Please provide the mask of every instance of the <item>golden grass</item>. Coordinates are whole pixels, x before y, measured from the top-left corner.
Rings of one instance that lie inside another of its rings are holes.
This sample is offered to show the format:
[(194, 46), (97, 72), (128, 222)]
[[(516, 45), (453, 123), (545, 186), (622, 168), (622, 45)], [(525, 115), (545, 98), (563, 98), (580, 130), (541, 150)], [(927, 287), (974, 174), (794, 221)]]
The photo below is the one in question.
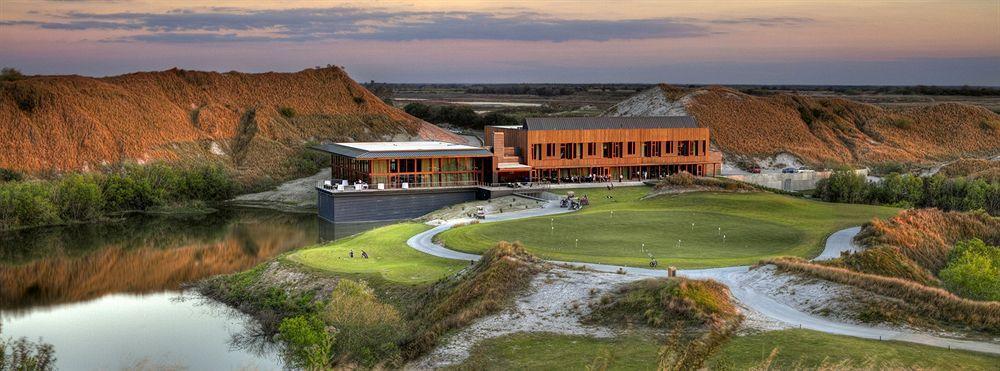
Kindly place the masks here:
[(856, 241), (869, 248), (885, 246), (895, 249), (921, 267), (935, 274), (947, 264), (948, 254), (956, 242), (973, 238), (979, 238), (990, 244), (1000, 243), (1000, 218), (991, 216), (982, 212), (946, 212), (935, 209), (919, 209), (917, 210), (905, 210), (887, 220), (875, 219), (864, 225), (860, 234), (856, 237)]
[(808, 262), (799, 258), (779, 258), (761, 262), (765, 264), (775, 264), (781, 271), (799, 273), (842, 284), (854, 286), (878, 294), (903, 300), (921, 310), (922, 314), (942, 320), (966, 325), (974, 329), (994, 333), (1000, 333), (1000, 302), (983, 302), (961, 298), (943, 289), (923, 285), (903, 279), (858, 272), (842, 268), (834, 267)]
[(817, 98), (783, 94), (767, 96), (753, 96), (723, 87), (707, 87), (682, 94), (668, 86), (660, 86), (666, 96), (675, 99), (684, 96), (692, 98), (686, 107), (702, 126), (711, 128), (714, 143), (723, 151), (730, 154), (753, 156), (771, 156), (783, 152), (790, 153), (811, 164), (848, 163), (920, 162), (935, 159), (955, 158), (963, 154), (992, 152), (1000, 146), (1000, 130), (985, 129), (980, 122), (1000, 122), (1000, 115), (982, 107), (953, 103), (898, 109), (889, 109), (839, 98)]
[[(247, 159), (234, 165), (259, 177), (279, 167), (295, 147), (311, 140), (377, 140), (401, 134), (432, 139), (458, 140), (455, 136), (389, 106), (348, 77), (341, 68), (327, 67), (291, 73), (223, 73), (177, 70), (135, 73), (105, 78), (74, 76), (38, 76), (0, 84), (0, 149), (0, 167), (34, 172), (50, 170), (93, 169), (103, 163), (131, 159), (143, 161), (153, 159), (200, 159), (212, 156), (209, 145), (214, 142), (230, 155)], [(30, 110), (19, 104), (25, 90), (38, 97)], [(240, 120), (253, 111), (252, 130), (240, 133)], [(295, 110), (296, 116), (288, 117), (279, 113), (282, 108)]]

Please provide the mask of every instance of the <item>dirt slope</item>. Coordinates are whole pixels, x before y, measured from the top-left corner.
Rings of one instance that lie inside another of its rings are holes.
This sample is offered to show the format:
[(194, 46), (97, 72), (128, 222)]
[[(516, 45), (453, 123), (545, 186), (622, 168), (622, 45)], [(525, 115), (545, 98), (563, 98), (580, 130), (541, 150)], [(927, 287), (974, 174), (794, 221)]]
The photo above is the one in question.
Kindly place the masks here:
[(144, 72), (104, 78), (73, 76), (37, 76), (0, 84), (0, 167), (29, 171), (86, 169), (123, 159), (147, 160), (154, 159), (219, 158), (250, 175), (263, 175), (277, 170), (293, 148), (309, 140), (368, 140), (425, 138), (459, 141), (455, 136), (387, 105), (351, 79), (340, 68), (328, 67), (289, 73), (264, 73), (260, 74), (200, 72), (174, 69), (160, 72)]
[(839, 98), (816, 98), (785, 94), (754, 96), (723, 87), (713, 87), (685, 90), (662, 84), (618, 104), (604, 114), (612, 116), (633, 116), (690, 114), (697, 118), (699, 125), (711, 128), (714, 144), (732, 160), (773, 157), (781, 153), (790, 153), (804, 162), (819, 165), (826, 162), (860, 164), (870, 164), (890, 161), (921, 162), (951, 159), (967, 155), (980, 156), (1000, 153), (1000, 115), (981, 107), (952, 103), (909, 108), (889, 109)]

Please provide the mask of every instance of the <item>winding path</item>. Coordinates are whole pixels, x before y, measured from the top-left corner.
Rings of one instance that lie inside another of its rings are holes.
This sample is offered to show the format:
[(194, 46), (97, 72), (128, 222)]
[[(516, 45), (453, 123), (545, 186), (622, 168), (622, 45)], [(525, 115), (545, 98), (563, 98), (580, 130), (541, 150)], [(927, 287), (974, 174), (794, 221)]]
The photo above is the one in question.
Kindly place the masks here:
[[(1000, 354), (1000, 344), (947, 338), (903, 330), (859, 325), (829, 320), (799, 310), (755, 290), (742, 279), (750, 269), (747, 265), (730, 267), (688, 270), (679, 270), (677, 275), (701, 279), (714, 279), (727, 285), (734, 297), (745, 306), (767, 317), (793, 326), (827, 333), (872, 339), (905, 341), (913, 343), (996, 354)], [(459, 219), (449, 221), (412, 237), (406, 242), (410, 247), (422, 252), (443, 258), (463, 260), (478, 260), (481, 256), (448, 249), (432, 241), (436, 235), (460, 224), (468, 223), (472, 219)], [(835, 232), (828, 238), (823, 252), (813, 260), (823, 260), (838, 257), (842, 251), (859, 251), (859, 247), (852, 243), (852, 238), (860, 232), (860, 227), (853, 227)], [(613, 273), (622, 270), (635, 277), (665, 277), (664, 270), (579, 262), (549, 261), (555, 264), (565, 264), (585, 267), (596, 271)], [(541, 208), (488, 216), (480, 222), (492, 222), (566, 213), (571, 211), (558, 207), (557, 202), (550, 202)]]

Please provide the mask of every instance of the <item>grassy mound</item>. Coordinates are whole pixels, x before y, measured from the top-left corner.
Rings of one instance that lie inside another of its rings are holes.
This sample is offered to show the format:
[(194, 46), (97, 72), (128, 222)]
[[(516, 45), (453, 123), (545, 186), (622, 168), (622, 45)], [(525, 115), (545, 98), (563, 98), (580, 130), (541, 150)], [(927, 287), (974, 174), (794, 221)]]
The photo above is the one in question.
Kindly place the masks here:
[[(892, 162), (924, 162), (934, 159), (950, 159), (964, 154), (989, 153), (1000, 147), (1000, 131), (982, 123), (1000, 123), (1000, 115), (982, 107), (963, 104), (949, 103), (898, 109), (889, 109), (839, 98), (810, 97), (791, 94), (755, 96), (724, 87), (708, 87), (689, 92), (678, 99), (700, 124), (711, 129), (713, 141), (720, 150), (730, 155), (760, 157), (789, 153), (807, 163), (818, 165), (833, 163), (866, 164)], [(675, 90), (667, 88), (664, 96), (679, 95)]]
[(643, 199), (650, 187), (624, 187), (612, 189), (574, 189), (577, 195), (588, 195), (592, 205), (580, 211), (567, 214), (457, 227), (438, 236), (448, 248), (477, 254), (501, 240), (521, 241), (527, 250), (546, 259), (648, 267), (651, 257), (656, 259), (661, 267), (670, 265), (687, 268), (695, 268), (752, 264), (764, 258), (791, 255), (805, 257), (815, 256), (822, 250), (827, 236), (840, 229), (860, 224), (877, 216), (886, 217), (897, 212), (894, 208), (863, 205), (831, 204), (762, 192), (746, 193), (715, 193), (703, 192), (667, 195)]
[(590, 315), (590, 320), (607, 324), (640, 324), (658, 328), (673, 328), (679, 321), (686, 325), (702, 326), (723, 322), (739, 315), (738, 311), (730, 300), (728, 288), (723, 284), (710, 280), (694, 280), (682, 278), (651, 278), (630, 283), (603, 297)]
[(743, 318), (730, 299), (728, 288), (720, 283), (709, 280), (693, 280), (682, 278), (660, 278), (639, 281), (625, 285), (604, 297), (589, 316), (590, 321), (615, 324), (642, 324), (656, 328), (672, 328), (670, 335), (659, 351), (657, 368), (663, 370), (685, 370), (701, 368), (711, 354), (721, 346), (735, 333)]
[[(935, 209), (922, 209), (920, 210), (906, 210), (887, 220), (877, 219), (864, 225), (860, 234), (856, 237), (856, 241), (866, 247), (886, 246), (896, 249), (899, 253), (930, 272), (935, 274), (947, 264), (949, 252), (958, 241), (973, 238), (978, 238), (992, 245), (1000, 244), (1000, 218), (979, 212), (945, 212)], [(844, 259), (849, 267), (861, 270), (866, 267), (859, 264), (855, 266), (852, 259)]]
[(435, 286), (422, 312), (419, 325), (408, 342), (406, 356), (412, 359), (430, 350), (445, 333), (469, 324), (475, 319), (499, 310), (519, 292), (527, 287), (532, 279), (542, 268), (537, 258), (526, 252), (520, 245), (501, 242), (486, 252), (480, 260), (469, 270), (451, 280), (443, 282)]
[[(433, 282), (459, 271), (469, 263), (436, 257), (414, 250), (406, 245), (406, 239), (430, 228), (425, 225), (414, 223), (399, 223), (375, 229), (322, 246), (300, 250), (288, 255), (287, 259), (317, 270), (334, 274), (349, 275), (374, 275), (391, 282), (406, 284), (424, 284)], [(362, 252), (368, 252), (369, 259), (362, 258)], [(350, 251), (354, 251), (354, 258), (350, 257)]]
[(30, 172), (57, 170), (83, 170), (128, 159), (193, 160), (223, 158), (244, 177), (257, 180), (272, 178), (280, 179), (294, 171), (294, 165), (287, 159), (309, 140), (364, 141), (399, 135), (429, 139), (458, 140), (455, 136), (393, 108), (355, 82), (340, 68), (331, 66), (292, 73), (221, 73), (178, 70), (136, 73), (102, 78), (75, 76), (33, 76), (10, 82), (0, 82), (0, 149), (0, 167)]

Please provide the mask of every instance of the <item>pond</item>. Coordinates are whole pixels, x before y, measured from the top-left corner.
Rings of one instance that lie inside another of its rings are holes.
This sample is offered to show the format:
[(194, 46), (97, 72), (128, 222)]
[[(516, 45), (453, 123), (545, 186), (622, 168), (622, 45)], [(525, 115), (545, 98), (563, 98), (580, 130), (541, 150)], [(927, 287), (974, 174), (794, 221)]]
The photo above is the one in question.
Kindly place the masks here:
[(330, 224), (311, 214), (299, 214), (257, 209), (225, 209), (213, 214), (181, 217), (161, 216), (133, 216), (117, 222), (31, 229), (0, 234), (0, 324), (3, 337), (41, 339), (53, 345), (59, 369), (183, 368), (212, 370), (229, 369), (281, 369), (282, 363), (277, 346), (252, 340), (256, 328), (247, 316), (183, 288), (185, 284), (211, 276), (244, 270), (289, 250), (358, 233), (381, 224)]

